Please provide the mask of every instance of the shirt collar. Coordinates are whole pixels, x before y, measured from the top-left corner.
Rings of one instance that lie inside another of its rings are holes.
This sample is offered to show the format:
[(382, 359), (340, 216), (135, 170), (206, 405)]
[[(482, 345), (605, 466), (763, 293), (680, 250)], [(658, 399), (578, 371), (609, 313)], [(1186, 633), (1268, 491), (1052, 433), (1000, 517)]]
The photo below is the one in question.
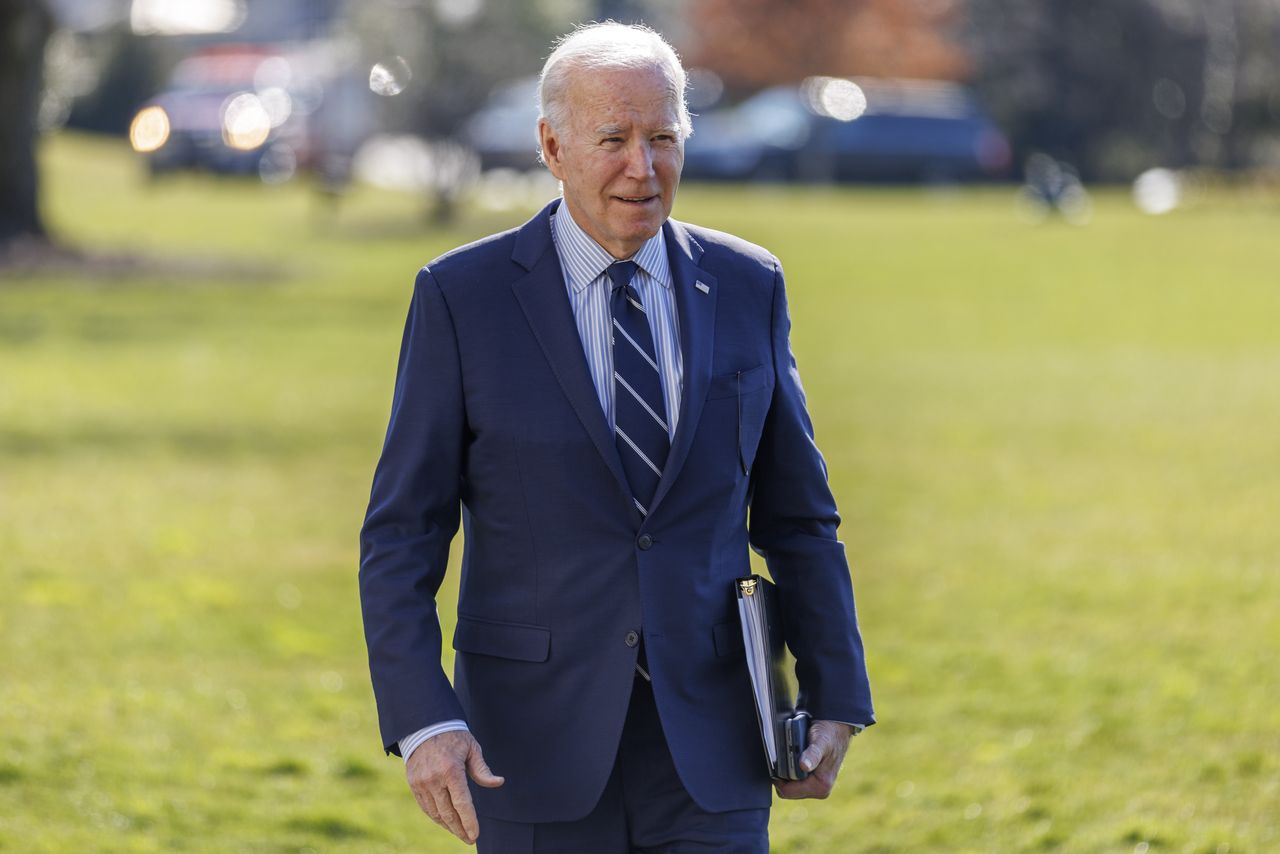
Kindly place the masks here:
[[(562, 203), (551, 219), (553, 239), (561, 256), (561, 260), (573, 291), (577, 294), (602, 276), (607, 268), (617, 260), (582, 229), (572, 217), (566, 204)], [(668, 288), (672, 288), (672, 278), (665, 243), (664, 229), (660, 228), (654, 236), (648, 239), (630, 259), (657, 283)]]

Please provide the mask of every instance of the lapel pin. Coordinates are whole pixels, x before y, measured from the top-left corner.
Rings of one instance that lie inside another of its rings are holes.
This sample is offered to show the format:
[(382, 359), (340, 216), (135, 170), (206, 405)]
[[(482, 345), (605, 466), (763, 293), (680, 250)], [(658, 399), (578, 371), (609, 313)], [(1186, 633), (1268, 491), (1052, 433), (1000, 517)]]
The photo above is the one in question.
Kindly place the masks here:
[(700, 291), (705, 294), (709, 294), (710, 289), (708, 285), (700, 281), (695, 282), (695, 287)]

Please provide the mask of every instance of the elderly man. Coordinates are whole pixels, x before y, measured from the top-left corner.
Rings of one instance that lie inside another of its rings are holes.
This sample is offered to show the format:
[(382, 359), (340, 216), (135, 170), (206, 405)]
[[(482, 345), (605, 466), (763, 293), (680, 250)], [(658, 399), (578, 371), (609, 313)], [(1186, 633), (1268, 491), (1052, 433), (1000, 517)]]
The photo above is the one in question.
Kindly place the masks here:
[[(776, 782), (782, 798), (826, 797), (854, 733), (874, 720), (847, 563), (835, 531), (839, 521), (789, 345), (789, 321), (780, 264), (770, 253), (731, 236), (669, 220), (690, 128), (683, 70), (669, 44), (649, 29), (609, 23), (581, 28), (561, 41), (542, 69), (539, 133), (543, 159), (564, 192), (528, 223), (439, 257), (418, 273), (403, 342), (390, 422), (362, 534), (361, 599), (384, 747), (405, 757), (409, 784), (423, 811), (462, 839), (496, 852), (766, 851), (771, 787), (758, 731), (732, 591), (734, 578), (749, 574), (748, 546), (763, 554), (777, 587), (805, 704), (814, 717), (804, 781)], [(441, 668), (442, 634), (435, 601), (461, 515), (465, 535), (452, 685)]]

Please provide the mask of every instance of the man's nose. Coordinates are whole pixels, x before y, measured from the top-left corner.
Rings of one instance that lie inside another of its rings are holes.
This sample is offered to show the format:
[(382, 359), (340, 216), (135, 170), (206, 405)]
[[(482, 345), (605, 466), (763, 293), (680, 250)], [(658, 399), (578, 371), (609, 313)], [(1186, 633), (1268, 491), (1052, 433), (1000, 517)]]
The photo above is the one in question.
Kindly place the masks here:
[(633, 178), (647, 178), (653, 174), (653, 152), (648, 140), (641, 140), (629, 147), (626, 168), (626, 176)]

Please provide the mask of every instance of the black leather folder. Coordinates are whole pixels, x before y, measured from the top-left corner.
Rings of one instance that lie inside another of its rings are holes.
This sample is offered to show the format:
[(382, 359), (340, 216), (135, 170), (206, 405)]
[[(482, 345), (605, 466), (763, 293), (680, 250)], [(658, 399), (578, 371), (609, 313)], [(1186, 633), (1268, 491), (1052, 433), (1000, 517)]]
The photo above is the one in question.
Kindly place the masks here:
[(746, 658), (765, 755), (771, 777), (783, 780), (799, 780), (809, 776), (800, 766), (800, 757), (808, 743), (809, 713), (796, 708), (794, 669), (786, 650), (775, 585), (758, 574), (735, 580), (734, 586), (746, 654)]

